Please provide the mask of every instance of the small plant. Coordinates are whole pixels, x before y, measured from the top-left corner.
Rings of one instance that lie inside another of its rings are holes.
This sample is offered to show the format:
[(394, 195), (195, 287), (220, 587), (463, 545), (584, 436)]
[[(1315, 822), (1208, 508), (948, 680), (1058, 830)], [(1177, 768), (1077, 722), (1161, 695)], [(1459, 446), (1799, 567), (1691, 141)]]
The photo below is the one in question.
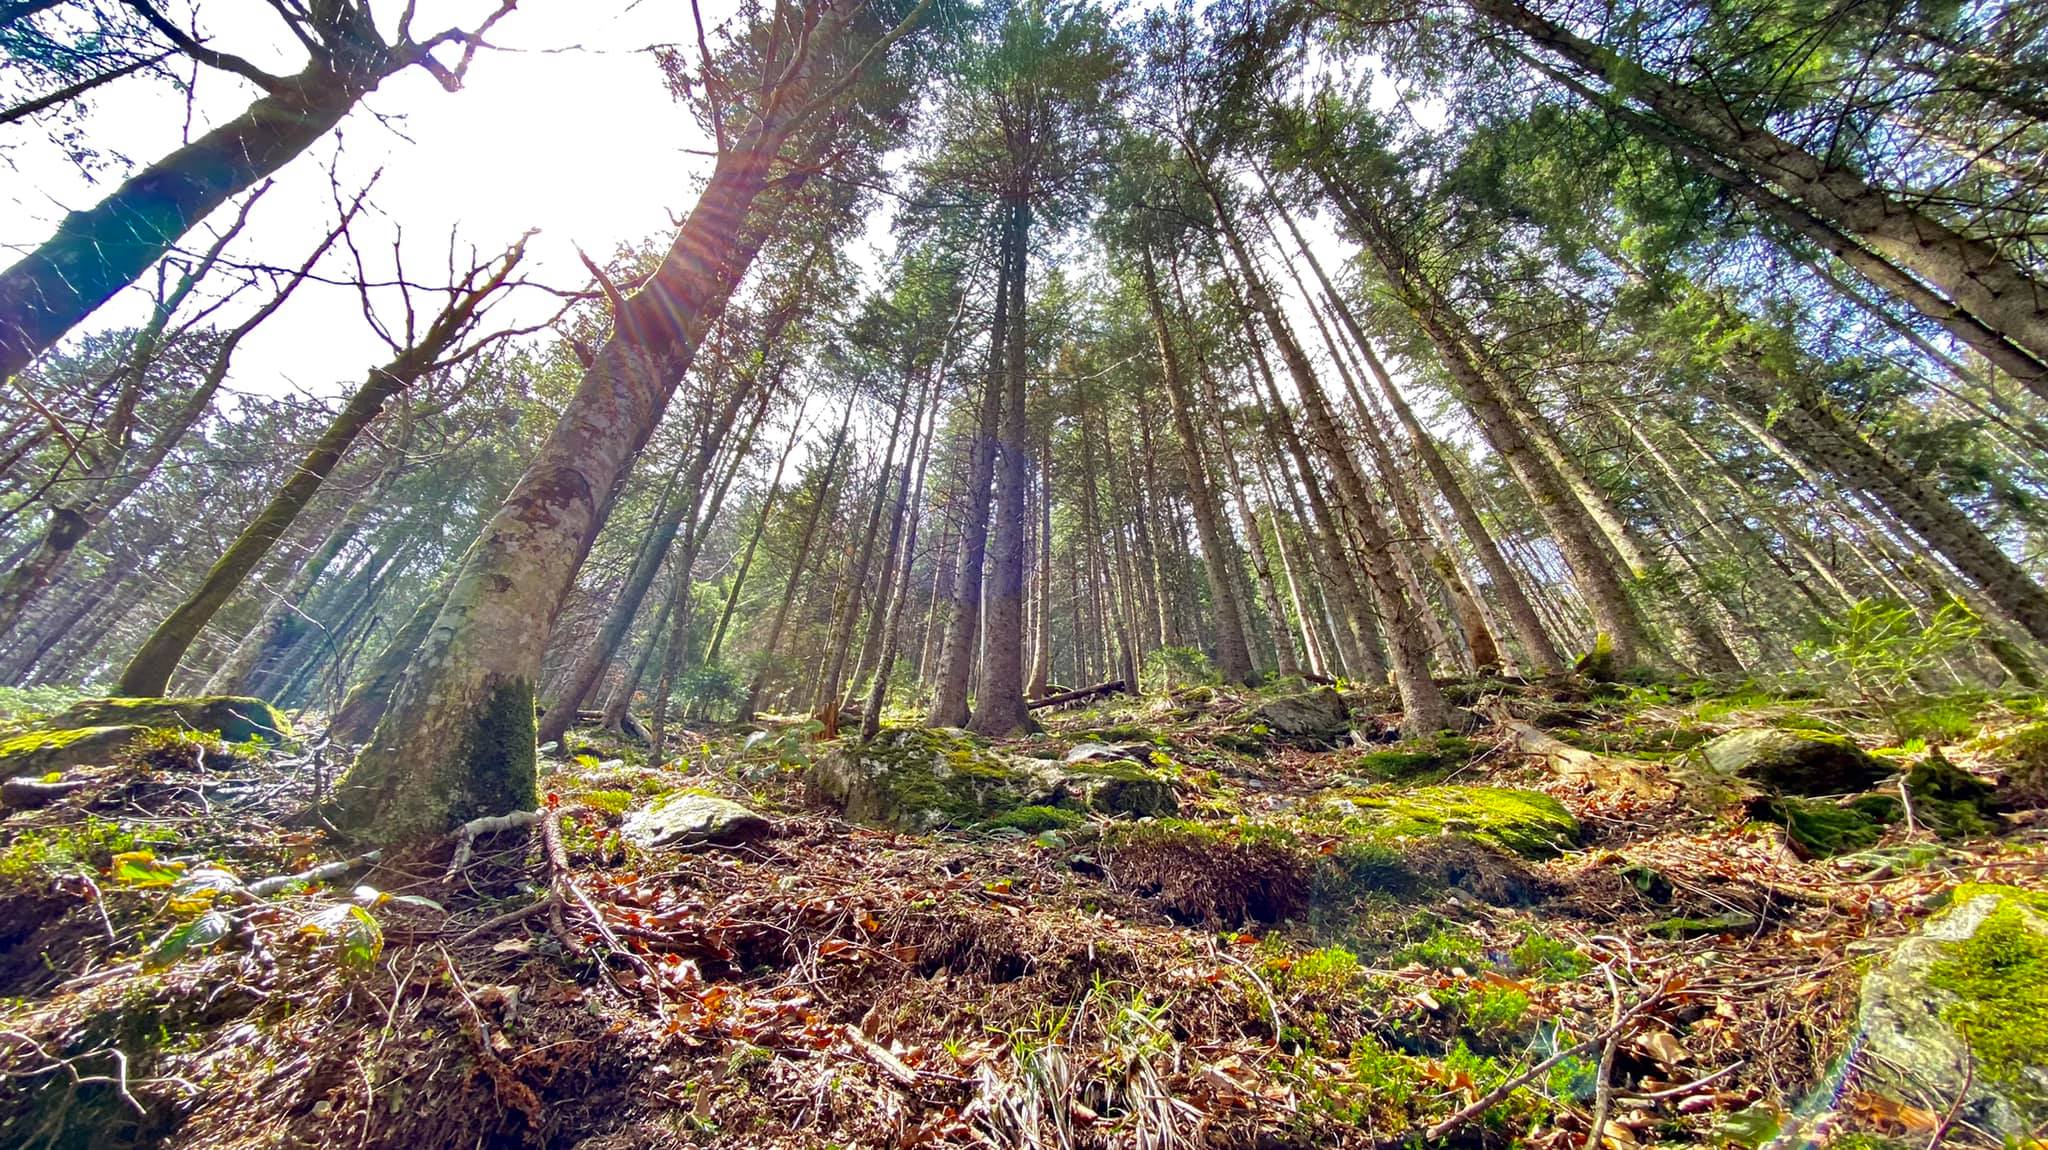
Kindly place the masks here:
[(1982, 621), (1964, 604), (1956, 598), (1938, 608), (1922, 625), (1913, 608), (1900, 602), (1865, 598), (1857, 601), (1829, 625), (1826, 642), (1802, 644), (1798, 652), (1825, 674), (1833, 675), (1865, 703), (1881, 713), (1902, 742), (1913, 735), (1903, 728), (1898, 700), (1903, 692), (1948, 653), (1979, 636)]

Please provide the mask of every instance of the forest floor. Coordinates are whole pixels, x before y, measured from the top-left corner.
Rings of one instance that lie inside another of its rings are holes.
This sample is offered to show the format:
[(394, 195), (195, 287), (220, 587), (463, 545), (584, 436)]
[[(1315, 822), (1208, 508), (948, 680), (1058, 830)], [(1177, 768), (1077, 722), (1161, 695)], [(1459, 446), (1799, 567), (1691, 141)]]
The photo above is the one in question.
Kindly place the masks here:
[[(1135, 758), (1170, 785), (1177, 815), (1136, 821), (1043, 806), (920, 834), (852, 824), (818, 800), (807, 765), (844, 749), (805, 741), (804, 727), (690, 730), (684, 760), (659, 769), (599, 732), (576, 732), (570, 757), (547, 758), (540, 823), (401, 858), (365, 859), (326, 831), (289, 825), (333, 767), (301, 746), (192, 755), (175, 740), (79, 777), (94, 784), (0, 823), (0, 1145), (14, 1146), (441, 1147), (1379, 1146), (1426, 1140), (1466, 1146), (1581, 1147), (1596, 1124), (1612, 1150), (1651, 1144), (1997, 1146), (1962, 1102), (1980, 1083), (1916, 1088), (1859, 1060), (1858, 984), (1965, 883), (2048, 889), (2048, 827), (2036, 821), (2048, 705), (2037, 695), (1933, 695), (1875, 709), (1744, 686), (1629, 689), (1563, 681), (1451, 685), (1487, 723), (1468, 738), (1393, 744), (1387, 698), (1347, 692), (1353, 738), (1292, 745), (1251, 712), (1271, 695), (1208, 686), (1044, 715), (1046, 732), (986, 750), (1056, 760), (1092, 743)], [(1938, 761), (1999, 791), (1924, 787), (1915, 813), (1885, 807), (1895, 776), (1854, 802), (1721, 792), (1700, 783), (1701, 745), (1749, 728), (1824, 733), (1872, 752), (1888, 777)], [(621, 834), (622, 817), (664, 794), (691, 789), (739, 801), (770, 823), (735, 847), (644, 850)]]

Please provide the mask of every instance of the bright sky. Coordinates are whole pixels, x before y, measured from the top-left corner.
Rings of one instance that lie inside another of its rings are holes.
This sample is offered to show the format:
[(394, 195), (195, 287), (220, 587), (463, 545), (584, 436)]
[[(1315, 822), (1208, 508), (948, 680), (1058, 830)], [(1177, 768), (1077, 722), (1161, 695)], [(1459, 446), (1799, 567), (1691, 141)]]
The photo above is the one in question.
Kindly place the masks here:
[[(336, 168), (344, 194), (351, 194), (381, 168), (370, 217), (359, 221), (355, 236), (373, 278), (388, 276), (398, 228), (402, 223), (409, 279), (441, 283), (452, 228), (462, 256), (496, 253), (529, 228), (538, 229), (523, 267), (526, 277), (566, 289), (588, 283), (576, 249), (603, 261), (619, 244), (667, 234), (689, 209), (711, 164), (709, 138), (664, 87), (648, 45), (695, 41), (688, 5), (640, 0), (529, 0), (496, 27), (490, 39), (502, 50), (479, 53), (462, 91), (450, 94), (417, 67), (388, 80), (331, 135), (285, 168), (229, 254), (232, 259), (289, 267), (300, 263), (337, 216), (327, 169)], [(241, 346), (229, 386), (245, 393), (338, 395), (391, 355), (363, 320), (353, 288), (310, 283)], [(95, 202), (127, 174), (110, 168), (93, 184), (31, 123), (0, 129), (0, 160), (13, 169), (0, 187), (0, 250), (16, 253), (43, 241), (66, 210)], [(138, 77), (97, 93), (84, 130), (96, 147), (145, 163), (174, 149), (184, 139), (186, 104), (160, 82)], [(263, 0), (208, 0), (199, 27), (212, 44), (280, 73), (296, 70), (303, 56)], [(201, 71), (191, 133), (240, 113), (256, 93), (252, 85), (223, 73)], [(475, 25), (497, 0), (421, 0), (415, 32)], [(523, 325), (545, 319), (559, 304), (546, 293), (529, 290), (500, 307), (491, 326)], [(132, 289), (88, 320), (81, 331), (137, 322), (147, 305), (146, 284)], [(1325, 267), (1334, 273), (1346, 254), (1323, 220), (1304, 219), (1302, 224)], [(856, 258), (874, 267), (887, 240), (887, 212), (875, 212)], [(265, 298), (251, 291), (214, 318), (225, 326)], [(336, 249), (322, 267), (336, 279), (354, 274), (347, 252)], [(706, 27), (717, 28), (737, 0), (706, 0)], [(1290, 299), (1299, 334), (1321, 358), (1305, 311)], [(187, 251), (206, 248), (211, 230), (203, 225), (185, 238)], [(378, 299), (388, 323), (399, 314), (395, 296)], [(388, 25), (401, 5), (385, 0), (379, 12)], [(232, 204), (210, 221), (217, 228), (232, 218)]]
[[(671, 213), (686, 214), (709, 167), (708, 141), (685, 109), (669, 97), (647, 45), (694, 40), (688, 5), (627, 0), (530, 0), (498, 25), (491, 39), (506, 50), (479, 54), (463, 91), (451, 94), (418, 68), (387, 81), (330, 136), (286, 168), (230, 254), (245, 261), (296, 266), (335, 220), (326, 168), (335, 163), (348, 193), (382, 168), (372, 200), (379, 213), (357, 232), (373, 275), (389, 272), (395, 224), (403, 223), (411, 279), (442, 281), (451, 227), (464, 252), (496, 253), (529, 228), (539, 228), (524, 266), (527, 277), (570, 289), (588, 282), (575, 248), (603, 261), (618, 244), (671, 231)], [(276, 393), (298, 388), (327, 395), (391, 355), (364, 323), (354, 290), (309, 283), (241, 348), (232, 381), (238, 389)], [(126, 175), (110, 169), (93, 185), (30, 122), (1, 128), (0, 234), (6, 260), (46, 238), (66, 210), (95, 202)], [(84, 129), (95, 145), (145, 164), (183, 142), (185, 103), (158, 82), (134, 77), (99, 93)], [(275, 72), (297, 69), (282, 24), (263, 0), (210, 0), (200, 26), (215, 46), (243, 54)], [(201, 72), (193, 134), (244, 109), (256, 90), (234, 76)], [(415, 33), (474, 24), (495, 7), (495, 0), (422, 0)], [(134, 322), (147, 302), (139, 287), (94, 315), (87, 328)], [(501, 312), (530, 323), (558, 305), (537, 291)], [(707, 25), (723, 20), (734, 0), (711, 0), (703, 5)], [(352, 271), (346, 252), (333, 252), (323, 268), (339, 278)], [(203, 249), (209, 240), (204, 226), (185, 240), (187, 249)], [(379, 14), (392, 21), (402, 4), (387, 1)]]

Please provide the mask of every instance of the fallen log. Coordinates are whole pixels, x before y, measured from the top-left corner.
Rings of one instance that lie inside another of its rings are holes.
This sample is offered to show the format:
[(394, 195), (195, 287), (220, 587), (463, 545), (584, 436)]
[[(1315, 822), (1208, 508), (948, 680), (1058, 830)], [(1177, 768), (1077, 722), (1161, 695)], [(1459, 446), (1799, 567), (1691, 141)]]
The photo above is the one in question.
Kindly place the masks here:
[(1075, 689), (1051, 695), (1035, 700), (1026, 700), (1027, 709), (1033, 710), (1078, 701), (1125, 690), (1126, 685), (1123, 679), (1117, 679), (1084, 688)]
[(1571, 746), (1525, 721), (1512, 717), (1503, 706), (1492, 709), (1489, 717), (1510, 734), (1517, 749), (1540, 758), (1559, 776), (1588, 783), (1602, 791), (1617, 791), (1651, 799), (1669, 799), (1676, 789), (1664, 767), (1654, 762), (1605, 756)]
[(93, 785), (91, 780), (68, 780), (48, 782), (25, 778), (12, 778), (0, 783), (0, 807), (11, 809), (27, 809), (41, 807), (55, 802), (70, 794)]

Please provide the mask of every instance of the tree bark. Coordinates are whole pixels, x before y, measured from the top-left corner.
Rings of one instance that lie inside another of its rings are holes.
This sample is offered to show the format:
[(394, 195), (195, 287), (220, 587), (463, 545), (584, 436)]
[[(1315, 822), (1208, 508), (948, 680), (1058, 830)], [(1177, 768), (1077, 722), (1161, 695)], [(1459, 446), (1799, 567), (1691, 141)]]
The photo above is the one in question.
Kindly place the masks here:
[(129, 178), (97, 205), (68, 215), (51, 238), (0, 274), (0, 381), (16, 375), (116, 293), (134, 282), (188, 231), (223, 204), (281, 168), (333, 128), (383, 78), (376, 71), (349, 75), (317, 62), (256, 100), (242, 113)]
[(118, 690), (128, 696), (161, 696), (183, 655), (221, 607), (225, 605), (323, 486), (326, 478), (389, 400), (439, 365), (442, 356), (467, 334), (480, 308), (501, 287), (522, 256), (523, 240), (478, 285), (464, 285), (414, 345), (403, 350), (389, 363), (373, 370), (273, 497), (242, 532), (194, 590), (148, 638), (120, 676)]
[(1180, 444), (1217, 626), (1218, 668), (1226, 681), (1254, 685), (1258, 676), (1244, 642), (1243, 611), (1237, 597), (1237, 583), (1229, 567), (1234, 560), (1193, 420), (1194, 402), (1182, 371), (1162, 299), (1159, 281), (1149, 252), (1138, 253), (1142, 289), (1153, 326), (1163, 380), (1167, 388), (1175, 431)]

